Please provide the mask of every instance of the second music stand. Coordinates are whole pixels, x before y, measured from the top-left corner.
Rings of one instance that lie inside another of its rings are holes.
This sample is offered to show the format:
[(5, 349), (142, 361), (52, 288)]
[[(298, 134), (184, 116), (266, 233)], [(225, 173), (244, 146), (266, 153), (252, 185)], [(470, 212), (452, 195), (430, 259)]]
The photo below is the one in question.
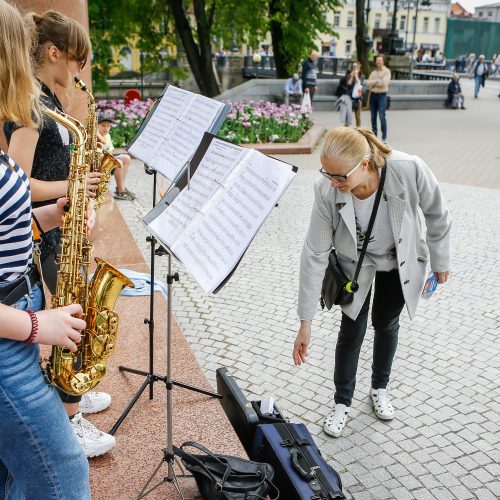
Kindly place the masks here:
[[(150, 289), (149, 318), (144, 318), (144, 323), (148, 325), (149, 333), (149, 367), (148, 371), (139, 370), (120, 365), (118, 371), (144, 376), (145, 380), (136, 392), (125, 409), (110, 430), (109, 434), (114, 435), (144, 391), (149, 385), (149, 398), (151, 401), (154, 397), (154, 383), (160, 381), (166, 384), (167, 392), (167, 407), (170, 394), (169, 386), (176, 386), (209, 396), (213, 397), (222, 398), (221, 394), (178, 381), (172, 380), (168, 373), (166, 376), (158, 375), (154, 373), (154, 304), (155, 270), (155, 257), (167, 254), (169, 259), (167, 280), (168, 298), (168, 328), (167, 337), (171, 335), (171, 290), (173, 281), (178, 281), (179, 277), (178, 273), (171, 274), (171, 255), (159, 244), (157, 248), (157, 239), (153, 236), (147, 236), (146, 241), (150, 243), (151, 248), (150, 259)], [(156, 205), (157, 171), (145, 165), (145, 173), (153, 176), (153, 193), (152, 197), (153, 207), (157, 206)], [(168, 349), (170, 357), (170, 343)]]

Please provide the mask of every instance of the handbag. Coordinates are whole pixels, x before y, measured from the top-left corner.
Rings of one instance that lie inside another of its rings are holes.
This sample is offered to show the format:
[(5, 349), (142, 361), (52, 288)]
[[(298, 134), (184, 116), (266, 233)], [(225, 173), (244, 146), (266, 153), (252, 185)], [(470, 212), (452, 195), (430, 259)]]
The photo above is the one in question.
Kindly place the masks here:
[[(214, 454), (201, 444), (191, 441), (187, 441), (179, 448), (173, 447), (174, 454), (181, 458), (183, 464), (195, 479), (202, 498), (208, 500), (266, 500), (268, 492), (271, 487), (276, 491), (276, 495), (272, 500), (279, 499), (279, 491), (272, 482), (274, 475), (274, 470), (271, 465), (252, 461), (233, 456), (218, 454)], [(183, 449), (190, 446), (204, 453), (202, 454), (192, 454)]]
[(340, 267), (335, 249), (330, 252), (328, 264), (323, 280), (321, 292), (320, 303), (323, 310), (326, 307), (329, 311), (333, 305), (346, 305), (352, 303), (354, 297), (354, 293), (358, 291), (359, 286), (357, 281), (366, 252), (378, 209), (385, 181), (386, 169), (386, 163), (381, 170), (381, 177), (369, 222), (368, 228), (365, 236), (362, 249), (359, 256), (354, 276), (352, 280), (348, 278)]

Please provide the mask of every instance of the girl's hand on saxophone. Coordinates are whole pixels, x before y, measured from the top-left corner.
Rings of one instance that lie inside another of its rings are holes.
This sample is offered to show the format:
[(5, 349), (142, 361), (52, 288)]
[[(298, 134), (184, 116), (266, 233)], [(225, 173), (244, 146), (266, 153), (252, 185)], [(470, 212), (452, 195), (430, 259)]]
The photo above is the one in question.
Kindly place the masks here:
[(81, 340), (81, 332), (86, 326), (85, 320), (81, 319), (83, 312), (81, 305), (77, 304), (72, 304), (67, 306), (54, 309), (40, 311), (36, 313), (38, 321), (38, 335), (35, 342), (47, 345), (59, 345), (67, 348), (74, 353), (77, 349), (77, 345)]
[(98, 188), (101, 178), (102, 173), (96, 172), (89, 172), (87, 175), (86, 189), (87, 195), (91, 198), (95, 198), (96, 196), (96, 192)]
[(89, 202), (87, 209), (86, 216), (87, 234), (87, 236), (90, 240), (90, 234), (95, 224), (96, 220), (96, 213), (94, 203), (95, 202), (91, 199)]

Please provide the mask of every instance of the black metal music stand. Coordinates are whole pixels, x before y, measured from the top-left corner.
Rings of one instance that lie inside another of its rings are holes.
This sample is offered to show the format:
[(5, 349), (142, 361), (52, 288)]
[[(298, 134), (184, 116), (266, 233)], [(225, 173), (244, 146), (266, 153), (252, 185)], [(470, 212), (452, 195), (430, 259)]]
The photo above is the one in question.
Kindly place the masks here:
[[(156, 246), (158, 240), (153, 236), (149, 236), (145, 239), (151, 244), (150, 271), (150, 299), (149, 318), (144, 318), (144, 323), (148, 325), (149, 329), (149, 368), (147, 372), (120, 365), (118, 369), (122, 372), (126, 372), (144, 376), (145, 380), (139, 388), (123, 412), (108, 433), (114, 435), (144, 391), (149, 385), (149, 399), (152, 400), (154, 396), (153, 386), (155, 382), (161, 382), (165, 383), (167, 390), (167, 414), (168, 412), (169, 398), (171, 398), (171, 391), (174, 385), (202, 394), (213, 397), (222, 398), (221, 394), (171, 379), (171, 340), (172, 318), (172, 287), (173, 281), (178, 281), (179, 277), (178, 273), (171, 274), (171, 256), (164, 247), (160, 245)], [(164, 255), (168, 255), (168, 272), (167, 277), (168, 301), (167, 350), (167, 376), (162, 376), (154, 373), (154, 292), (155, 270), (155, 257)], [(145, 165), (145, 172), (149, 175), (153, 175), (153, 208), (156, 204), (157, 171)], [(170, 425), (171, 417), (171, 407), (167, 425)], [(170, 462), (165, 458), (169, 464), (169, 478), (170, 476)], [(173, 441), (167, 439), (171, 446)]]

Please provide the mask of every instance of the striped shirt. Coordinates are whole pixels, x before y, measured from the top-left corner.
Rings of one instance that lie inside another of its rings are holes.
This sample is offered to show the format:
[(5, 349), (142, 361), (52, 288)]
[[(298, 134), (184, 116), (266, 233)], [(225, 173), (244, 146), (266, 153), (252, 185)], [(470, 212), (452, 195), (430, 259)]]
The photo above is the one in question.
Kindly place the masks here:
[(0, 149), (0, 282), (5, 281), (10, 282), (14, 281), (24, 274), (32, 261), (32, 238), (31, 215), (31, 204), (29, 182), (28, 178), (21, 168)]

